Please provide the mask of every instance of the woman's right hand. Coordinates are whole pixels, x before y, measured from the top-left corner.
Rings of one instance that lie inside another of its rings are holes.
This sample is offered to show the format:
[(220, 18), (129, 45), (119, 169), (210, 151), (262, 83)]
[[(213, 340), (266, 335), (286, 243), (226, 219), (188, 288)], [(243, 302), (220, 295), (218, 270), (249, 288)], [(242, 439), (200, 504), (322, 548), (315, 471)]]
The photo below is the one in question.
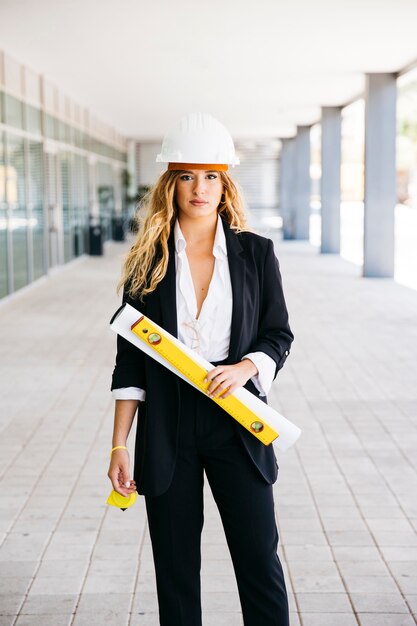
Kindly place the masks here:
[(111, 481), (114, 490), (118, 493), (126, 497), (135, 492), (136, 490), (136, 484), (134, 480), (130, 478), (129, 473), (130, 462), (128, 450), (123, 449), (119, 449), (112, 452), (108, 474), (108, 476)]

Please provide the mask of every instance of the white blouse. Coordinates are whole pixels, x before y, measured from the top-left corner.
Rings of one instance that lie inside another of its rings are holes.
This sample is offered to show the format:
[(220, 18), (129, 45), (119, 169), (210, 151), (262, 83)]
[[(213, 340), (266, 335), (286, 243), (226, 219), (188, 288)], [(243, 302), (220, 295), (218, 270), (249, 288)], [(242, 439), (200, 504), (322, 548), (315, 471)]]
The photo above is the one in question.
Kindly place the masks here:
[[(211, 362), (224, 360), (228, 357), (230, 339), (233, 301), (230, 274), (227, 258), (227, 249), (224, 231), (220, 216), (219, 215), (213, 247), (213, 254), (215, 258), (214, 270), (207, 295), (202, 305), (198, 319), (196, 318), (197, 310), (197, 301), (186, 251), (186, 242), (177, 220), (174, 227), (176, 274), (176, 290), (178, 338), (189, 347)], [(259, 351), (244, 355), (242, 359), (249, 358), (258, 369), (258, 373), (251, 379), (262, 397), (269, 393), (276, 367), (275, 361), (263, 352)], [(112, 393), (114, 399), (133, 399), (143, 401), (146, 395), (145, 390), (134, 387), (114, 389)]]

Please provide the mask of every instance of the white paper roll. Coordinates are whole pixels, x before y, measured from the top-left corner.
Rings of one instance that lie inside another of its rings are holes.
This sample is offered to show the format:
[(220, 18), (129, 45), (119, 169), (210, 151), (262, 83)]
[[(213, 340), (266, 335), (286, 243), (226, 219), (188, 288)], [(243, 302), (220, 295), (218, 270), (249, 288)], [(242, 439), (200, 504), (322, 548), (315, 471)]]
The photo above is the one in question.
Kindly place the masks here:
[[(302, 431), (286, 418), (246, 389), (240, 386), (232, 395), (236, 397), (272, 428), (280, 434), (271, 444), (277, 449), (284, 451), (294, 444), (300, 435)], [(195, 385), (174, 366), (164, 358), (148, 344), (144, 342), (131, 330), (132, 326), (143, 314), (129, 304), (125, 304), (111, 322), (111, 328), (117, 333), (164, 366), (204, 394), (204, 391)], [(152, 321), (153, 325), (172, 341), (176, 344), (196, 362), (209, 371), (213, 369), (213, 365), (165, 330)]]

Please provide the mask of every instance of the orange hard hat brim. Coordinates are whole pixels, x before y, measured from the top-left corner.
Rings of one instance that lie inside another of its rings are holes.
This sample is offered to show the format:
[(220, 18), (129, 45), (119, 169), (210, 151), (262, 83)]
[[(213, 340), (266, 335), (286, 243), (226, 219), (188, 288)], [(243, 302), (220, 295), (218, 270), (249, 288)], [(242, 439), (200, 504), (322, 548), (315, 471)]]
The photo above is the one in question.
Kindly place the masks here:
[(201, 170), (228, 171), (228, 164), (218, 164), (184, 163), (179, 163), (169, 162), (168, 165), (168, 170), (172, 171), (183, 170), (192, 170), (196, 169)]

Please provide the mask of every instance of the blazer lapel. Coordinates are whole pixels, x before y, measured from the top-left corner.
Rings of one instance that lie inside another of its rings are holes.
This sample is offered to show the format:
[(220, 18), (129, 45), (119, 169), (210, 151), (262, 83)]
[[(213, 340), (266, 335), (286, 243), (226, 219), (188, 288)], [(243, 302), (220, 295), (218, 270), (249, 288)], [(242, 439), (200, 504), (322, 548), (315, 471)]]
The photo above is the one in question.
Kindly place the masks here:
[(166, 274), (155, 290), (148, 297), (148, 306), (147, 308), (149, 317), (159, 324), (171, 334), (178, 338), (176, 303), (176, 282), (175, 259), (175, 247), (173, 229), (172, 229), (168, 240), (169, 260)]
[(246, 292), (246, 266), (244, 250), (236, 233), (230, 227), (226, 220), (222, 217), (223, 226), (225, 234), (228, 257), (228, 262), (232, 287), (233, 301), (231, 331), (229, 353), (227, 361), (234, 364), (240, 360), (240, 348), (244, 322), (244, 311), (243, 304), (245, 300)]

